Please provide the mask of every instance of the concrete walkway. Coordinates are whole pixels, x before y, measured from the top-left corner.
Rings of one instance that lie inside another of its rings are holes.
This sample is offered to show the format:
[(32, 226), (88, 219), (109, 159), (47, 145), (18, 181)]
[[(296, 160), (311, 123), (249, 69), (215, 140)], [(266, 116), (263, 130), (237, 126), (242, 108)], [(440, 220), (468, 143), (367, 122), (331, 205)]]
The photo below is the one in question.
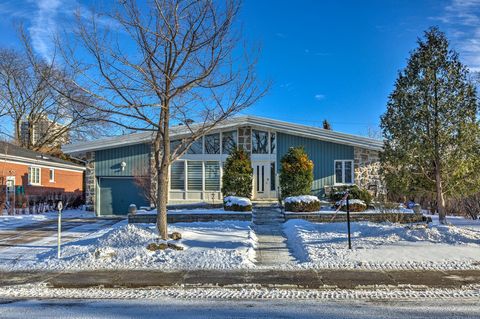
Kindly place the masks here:
[(288, 248), (285, 237), (283, 233), (282, 226), (284, 219), (283, 213), (278, 208), (272, 207), (254, 207), (253, 212), (252, 221), (254, 226), (253, 228), (258, 240), (258, 244), (256, 248), (256, 265), (261, 267), (264, 266), (266, 267), (278, 265), (286, 265), (295, 263), (295, 259), (291, 254)]
[(461, 288), (466, 285), (480, 285), (480, 270), (436, 271), (371, 271), (343, 269), (339, 270), (292, 270), (292, 271), (265, 269), (263, 270), (234, 270), (230, 271), (214, 270), (198, 270), (166, 271), (144, 270), (97, 270), (73, 272), (0, 272), (0, 287), (13, 286), (28, 284), (41, 284), (50, 287), (77, 288), (97, 287), (101, 286), (114, 288), (173, 287), (181, 286), (186, 288), (199, 287), (237, 287), (246, 285), (253, 286), (287, 288), (330, 289), (334, 288), (347, 289), (363, 289), (380, 285), (402, 288), (410, 285), (450, 289)]

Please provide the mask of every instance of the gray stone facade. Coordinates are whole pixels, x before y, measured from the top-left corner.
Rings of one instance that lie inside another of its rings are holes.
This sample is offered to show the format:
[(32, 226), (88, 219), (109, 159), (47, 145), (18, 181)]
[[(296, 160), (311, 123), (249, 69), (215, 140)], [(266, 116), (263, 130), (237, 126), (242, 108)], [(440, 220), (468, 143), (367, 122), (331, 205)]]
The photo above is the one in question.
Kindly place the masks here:
[(354, 175), (355, 182), (359, 187), (364, 188), (370, 191), (372, 195), (377, 196), (385, 193), (385, 188), (384, 183), (380, 175), (380, 160), (378, 151), (365, 149), (357, 147), (354, 147), (354, 169), (355, 177)]
[(251, 152), (252, 141), (251, 140), (251, 127), (247, 126), (245, 127), (240, 127), (238, 130), (238, 147), (242, 148), (249, 153)]
[(95, 211), (96, 193), (96, 187), (95, 164), (95, 152), (87, 152), (85, 156), (86, 161), (85, 182), (85, 199), (86, 209), (90, 211)]

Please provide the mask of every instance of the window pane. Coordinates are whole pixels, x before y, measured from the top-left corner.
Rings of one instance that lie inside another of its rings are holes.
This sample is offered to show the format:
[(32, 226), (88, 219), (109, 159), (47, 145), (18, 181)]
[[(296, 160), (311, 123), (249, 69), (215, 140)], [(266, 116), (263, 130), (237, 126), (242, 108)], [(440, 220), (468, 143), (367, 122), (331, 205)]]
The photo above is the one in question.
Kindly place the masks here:
[(268, 154), (268, 132), (253, 130), (252, 131), (252, 153), (257, 154)]
[(54, 179), (54, 170), (52, 169), (50, 169), (49, 173), (50, 171), (50, 181), (53, 181)]
[(189, 161), (187, 162), (188, 182), (188, 190), (195, 190), (200, 191), (203, 189), (202, 180), (203, 180), (202, 173), (202, 166), (203, 166), (201, 161)]
[(172, 163), (171, 168), (171, 189), (174, 190), (185, 190), (185, 169), (184, 162), (182, 161), (176, 161)]
[(229, 154), (234, 150), (237, 148), (237, 131), (230, 131), (228, 132), (223, 132), (222, 135), (222, 146), (223, 148), (222, 153), (225, 154)]
[(352, 183), (352, 162), (350, 161), (345, 161), (344, 164), (344, 169), (345, 183)]
[(208, 154), (220, 154), (220, 133), (215, 133), (217, 134), (213, 134), (205, 136), (205, 153)]
[(270, 149), (271, 147), (270, 153), (273, 154), (276, 152), (276, 133), (272, 132), (270, 134)]
[(202, 149), (202, 140), (201, 138), (192, 143), (192, 144), (188, 150), (187, 153), (190, 154), (202, 154), (203, 150)]
[(219, 191), (220, 189), (220, 167), (219, 162), (215, 161), (206, 161), (205, 164), (205, 190), (210, 191)]
[(342, 172), (342, 162), (340, 161), (336, 161), (335, 164), (335, 182), (338, 183), (343, 183)]
[(270, 189), (271, 191), (275, 191), (276, 189), (276, 177), (275, 162), (271, 162), (270, 173)]

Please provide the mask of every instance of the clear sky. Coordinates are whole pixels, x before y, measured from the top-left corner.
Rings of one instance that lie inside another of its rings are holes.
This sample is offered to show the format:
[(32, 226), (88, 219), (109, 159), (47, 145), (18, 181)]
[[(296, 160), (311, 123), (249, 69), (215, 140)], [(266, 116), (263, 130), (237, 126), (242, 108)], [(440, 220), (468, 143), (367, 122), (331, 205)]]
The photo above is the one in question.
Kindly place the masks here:
[[(245, 36), (250, 43), (261, 43), (263, 50), (258, 70), (260, 77), (273, 80), (273, 87), (266, 97), (244, 113), (312, 125), (321, 125), (322, 119), (328, 119), (335, 130), (366, 136), (368, 129), (378, 130), (379, 116), (384, 112), (387, 99), (399, 70), (404, 67), (410, 51), (415, 48), (416, 40), (428, 27), (436, 25), (447, 34), (453, 47), (460, 53), (461, 60), (474, 71), (480, 71), (480, 0), (428, 0), (328, 1), (244, 0), (240, 17)], [(75, 7), (88, 6), (87, 2), (72, 0), (0, 0), (0, 35), (0, 46), (16, 45), (12, 20), (23, 20), (28, 27), (34, 41), (35, 49), (41, 54), (47, 54), (50, 46), (48, 35), (70, 18)]]

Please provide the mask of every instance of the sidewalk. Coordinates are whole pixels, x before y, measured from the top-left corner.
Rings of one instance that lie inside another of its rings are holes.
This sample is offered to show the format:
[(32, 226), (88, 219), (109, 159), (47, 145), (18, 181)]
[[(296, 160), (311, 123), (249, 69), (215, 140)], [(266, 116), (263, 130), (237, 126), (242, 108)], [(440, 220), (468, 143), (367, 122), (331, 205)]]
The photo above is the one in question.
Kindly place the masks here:
[(299, 271), (259, 270), (220, 271), (210, 270), (175, 271), (170, 272), (147, 270), (129, 270), (107, 271), (96, 271), (66, 272), (0, 272), (0, 287), (28, 284), (45, 284), (49, 287), (78, 288), (83, 288), (100, 286), (113, 288), (118, 287), (136, 288), (149, 287), (166, 287), (181, 286), (186, 288), (201, 287), (231, 287), (252, 286), (284, 288), (302, 288), (317, 289), (328, 288), (353, 289), (368, 288), (377, 285), (386, 285), (399, 288), (406, 285), (425, 286), (431, 288), (460, 288), (465, 285), (480, 284), (480, 270), (450, 271), (371, 271), (349, 270), (304, 270)]

